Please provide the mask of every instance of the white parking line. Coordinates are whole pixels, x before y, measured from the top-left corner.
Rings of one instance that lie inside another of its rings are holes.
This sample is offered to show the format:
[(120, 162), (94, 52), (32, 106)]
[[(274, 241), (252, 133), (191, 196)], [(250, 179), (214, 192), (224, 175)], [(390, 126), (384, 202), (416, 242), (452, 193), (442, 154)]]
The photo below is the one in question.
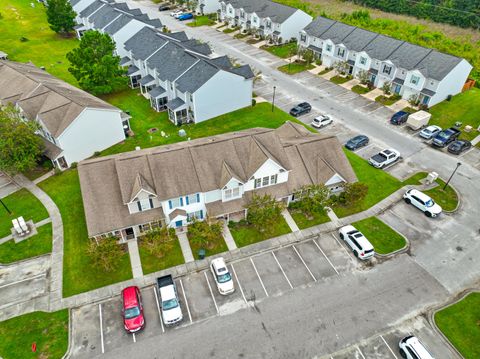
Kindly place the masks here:
[(351, 259), (354, 260), (354, 258), (353, 258), (351, 253), (341, 244), (340, 239), (339, 241), (333, 233), (331, 234), (332, 236), (336, 241), (344, 250)]
[(250, 256), (250, 260), (254, 269), (265, 293), (267, 297), (269, 296), (267, 291), (261, 278), (259, 274), (252, 258)]
[(375, 144), (371, 143), (369, 145), (362, 147), (357, 150), (356, 149), (356, 153), (361, 152), (359, 151), (365, 150), (372, 147), (372, 146)]
[(46, 276), (46, 272), (44, 272), (28, 278), (20, 280), (5, 284), (0, 286), (0, 289), (11, 286), (19, 284), (27, 281), (31, 281), (40, 277), (44, 277)]
[(215, 299), (213, 293), (209, 280), (207, 274), (207, 272), (204, 272), (205, 278), (207, 282), (210, 292), (212, 298), (217, 312), (217, 314), (219, 314), (219, 310)]
[(381, 107), (379, 107), (369, 112), (367, 112), (367, 114), (371, 114), (383, 108)]
[(300, 254), (294, 245), (292, 245), (293, 248), (296, 253), (300, 259), (311, 276), (316, 283), (317, 280), (313, 274), (310, 270), (309, 268)]
[(101, 304), (99, 304), (99, 308), (100, 326), (101, 341), (101, 345), (102, 355), (105, 351), (104, 346), (103, 329), (102, 316)]
[(317, 240), (313, 239), (312, 240), (316, 246), (325, 258), (332, 268), (333, 268), (337, 275), (339, 275), (339, 273), (338, 271), (328, 258), (319, 245), (316, 241)]
[(192, 323), (192, 319), (191, 314), (185, 292), (182, 280), (180, 279), (179, 279), (182, 290), (182, 291), (186, 306), (188, 315), (189, 317), (190, 323)]
[(135, 333), (132, 333), (133, 342), (136, 343), (136, 340)]
[(397, 359), (397, 357), (391, 348), (385, 340), (383, 336), (381, 334), (380, 336), (382, 340), (385, 344), (391, 353), (394, 357), (396, 359)]
[(274, 258), (282, 272), (289, 285), (291, 288), (292, 290), (293, 288), (293, 287), (291, 283), (279, 262), (273, 251), (271, 252)]
[(157, 291), (155, 287), (151, 288), (153, 289), (156, 302), (156, 304), (158, 312), (160, 323), (161, 323), (162, 333), (166, 332), (165, 331), (162, 318), (159, 302), (158, 297)]
[(248, 303), (245, 296), (241, 285), (237, 275), (234, 267), (233, 264), (231, 264), (232, 270), (234, 274), (235, 278), (237, 282), (241, 293), (244, 300), (247, 305)]
[(358, 346), (357, 344), (356, 348), (357, 350), (360, 354), (363, 359), (366, 359), (362, 352)]

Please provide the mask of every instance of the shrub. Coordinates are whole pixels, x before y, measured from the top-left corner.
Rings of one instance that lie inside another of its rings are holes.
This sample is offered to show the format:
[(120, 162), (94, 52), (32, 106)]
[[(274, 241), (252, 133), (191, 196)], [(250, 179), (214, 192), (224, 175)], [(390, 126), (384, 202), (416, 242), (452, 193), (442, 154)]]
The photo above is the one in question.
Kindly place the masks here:
[(285, 207), (284, 203), (279, 201), (267, 194), (263, 196), (254, 195), (253, 197), (246, 207), (247, 209), (247, 222), (261, 232), (268, 232), (273, 227), (275, 223), (279, 221), (282, 215), (281, 213)]
[(115, 270), (118, 266), (120, 262), (119, 260), (125, 253), (121, 246), (117, 242), (118, 238), (110, 236), (106, 238), (99, 241), (93, 240), (90, 241), (87, 251), (88, 256), (93, 260), (94, 266), (104, 270), (106, 272), (111, 272)]
[(70, 166), (70, 168), (74, 169), (77, 168), (78, 164), (77, 162), (72, 162)]
[(415, 107), (416, 106), (419, 104), (419, 95), (417, 94), (412, 94), (408, 99), (408, 101), (410, 105)]
[(331, 200), (333, 204), (339, 204), (343, 206), (352, 204), (360, 201), (364, 199), (368, 192), (368, 187), (365, 183), (356, 182), (354, 183), (345, 183), (344, 187), (344, 191), (337, 196), (332, 196)]
[(368, 84), (370, 77), (369, 72), (365, 70), (362, 70), (358, 72), (357, 77), (361, 84), (364, 85)]
[(291, 206), (292, 208), (301, 210), (301, 211), (310, 216), (317, 212), (322, 211), (327, 204), (330, 194), (330, 190), (326, 186), (322, 185), (317, 185), (307, 185), (302, 187), (296, 192), (295, 197), (300, 196), (300, 199), (292, 203)]
[(20, 42), (25, 42), (29, 41), (29, 39), (25, 37), (21, 36), (23, 37), (20, 37)]
[(156, 229), (149, 231), (143, 236), (142, 236), (139, 244), (147, 250), (151, 254), (158, 258), (163, 258), (173, 247), (173, 242), (176, 238), (175, 230), (173, 228), (161, 227), (163, 228)]
[(256, 105), (256, 100), (254, 99), (252, 99), (252, 107)]
[(216, 221), (211, 221), (207, 218), (206, 220), (202, 221), (198, 221), (195, 219), (188, 227), (188, 232), (189, 240), (207, 249), (212, 249), (218, 239), (218, 238), (222, 236), (222, 226), (220, 222)]

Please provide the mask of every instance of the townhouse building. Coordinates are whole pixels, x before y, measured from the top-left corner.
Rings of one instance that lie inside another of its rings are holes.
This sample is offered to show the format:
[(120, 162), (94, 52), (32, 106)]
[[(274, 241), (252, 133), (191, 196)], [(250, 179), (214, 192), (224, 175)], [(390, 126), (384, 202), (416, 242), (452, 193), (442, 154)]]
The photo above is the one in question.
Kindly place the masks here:
[(219, 11), (220, 7), (219, 0), (198, 0), (197, 5), (195, 11), (199, 14), (209, 14), (216, 13)]
[(226, 21), (233, 26), (238, 26), (243, 30), (254, 30), (257, 34), (266, 38), (277, 44), (287, 42), (293, 39), (297, 40), (299, 35), (299, 31), (312, 21), (312, 17), (301, 10), (268, 0), (220, 0), (220, 6), (219, 17), (221, 21)]
[(54, 166), (62, 170), (71, 166), (71, 164), (92, 156), (96, 151), (101, 151), (125, 139), (129, 126), (129, 117), (119, 109), (87, 93), (56, 78), (31, 64), (26, 64), (0, 60), (0, 106), (9, 104), (13, 104), (19, 110), (21, 115), (25, 120), (36, 121), (40, 126), (38, 133), (42, 138), (45, 146), (45, 155), (52, 160)]
[(100, 238), (113, 235), (125, 240), (136, 238), (149, 229), (165, 225), (175, 228), (186, 226), (195, 218), (201, 220), (206, 217), (233, 220), (245, 218), (246, 212), (245, 207), (254, 194), (261, 195), (268, 194), (280, 201), (294, 201), (298, 189), (305, 185), (324, 184), (334, 192), (340, 190), (346, 182), (355, 182), (356, 178), (337, 138), (313, 134), (299, 124), (287, 122), (278, 129), (257, 128), (137, 151), (83, 161), (79, 165), (79, 175), (89, 237)]
[(300, 40), (299, 45), (313, 51), (316, 57), (322, 60), (323, 66), (332, 67), (337, 61), (348, 62), (348, 73), (357, 77), (360, 71), (367, 71), (371, 82), (375, 87), (380, 87), (387, 82), (392, 84), (392, 91), (406, 99), (416, 96), (421, 103), (430, 107), (444, 100), (450, 95), (460, 94), (473, 66), (464, 59), (413, 44), (322, 17), (318, 17), (300, 32)]

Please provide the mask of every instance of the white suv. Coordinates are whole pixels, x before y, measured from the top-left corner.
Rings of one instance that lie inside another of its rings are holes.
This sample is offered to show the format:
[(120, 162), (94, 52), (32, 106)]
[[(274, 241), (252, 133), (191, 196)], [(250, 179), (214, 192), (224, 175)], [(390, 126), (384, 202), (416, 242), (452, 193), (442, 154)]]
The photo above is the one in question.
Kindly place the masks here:
[(210, 267), (211, 271), (216, 283), (218, 290), (221, 295), (227, 295), (234, 292), (235, 288), (234, 287), (234, 283), (223, 258), (219, 257), (220, 258), (212, 259)]
[(441, 206), (437, 204), (427, 195), (415, 189), (410, 189), (405, 193), (403, 197), (406, 203), (413, 205), (419, 209), (424, 212), (427, 217), (435, 217), (441, 214), (442, 210)]
[(399, 342), (399, 351), (402, 357), (408, 359), (434, 359), (434, 358), (423, 345), (415, 336), (408, 336), (404, 338)]
[(373, 257), (375, 253), (372, 245), (362, 233), (356, 229), (351, 225), (343, 226), (339, 231), (340, 238), (345, 241), (352, 250), (355, 256), (363, 260)]
[(317, 128), (321, 128), (327, 125), (332, 123), (333, 121), (329, 116), (325, 115), (321, 115), (313, 119), (312, 123), (311, 121), (311, 126)]

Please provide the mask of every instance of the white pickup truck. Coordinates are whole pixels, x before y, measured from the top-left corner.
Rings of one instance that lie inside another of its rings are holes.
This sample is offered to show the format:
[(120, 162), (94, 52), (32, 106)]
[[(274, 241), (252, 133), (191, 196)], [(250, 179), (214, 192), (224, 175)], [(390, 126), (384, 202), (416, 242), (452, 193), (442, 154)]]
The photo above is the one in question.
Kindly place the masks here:
[(371, 157), (368, 162), (373, 166), (376, 168), (383, 168), (388, 165), (393, 163), (399, 159), (400, 158), (400, 154), (397, 150), (391, 149), (386, 149)]
[(160, 295), (161, 303), (161, 312), (163, 321), (167, 326), (175, 324), (180, 322), (183, 318), (182, 309), (181, 311), (180, 303), (177, 292), (175, 283), (171, 275), (167, 275), (162, 277), (157, 278), (157, 282), (158, 290)]

